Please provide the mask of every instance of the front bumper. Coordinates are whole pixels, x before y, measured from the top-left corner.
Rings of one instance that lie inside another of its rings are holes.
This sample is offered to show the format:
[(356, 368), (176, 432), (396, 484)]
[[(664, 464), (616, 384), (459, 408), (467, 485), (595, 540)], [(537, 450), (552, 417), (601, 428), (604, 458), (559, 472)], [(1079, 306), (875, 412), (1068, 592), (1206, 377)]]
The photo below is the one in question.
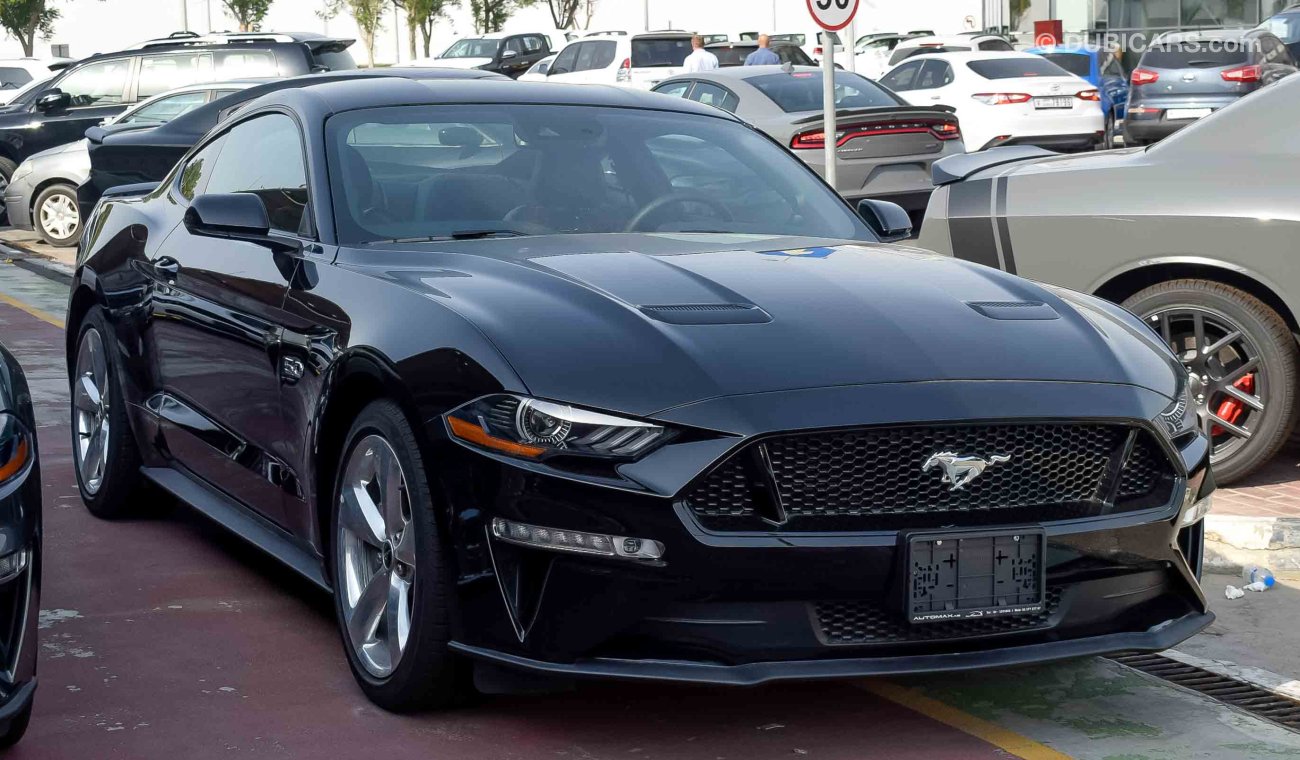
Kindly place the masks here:
[(4, 203), (9, 225), (19, 229), (28, 230), (34, 229), (32, 219), (30, 194), (21, 191), (21, 187), (11, 185), (4, 194)]
[[(1213, 621), (1195, 578), (1200, 561), (1200, 533), (1176, 525), (1185, 492), (1209, 495), (1208, 447), (1198, 438), (1177, 453), (1182, 481), (1168, 504), (1136, 512), (1043, 523), (1048, 540), (1045, 558), (1049, 610), (1022, 625), (933, 623), (913, 626), (902, 619), (905, 531), (790, 533), (708, 531), (678, 497), (706, 468), (757, 434), (795, 429), (795, 417), (816, 429), (855, 423), (881, 425), (971, 418), (978, 408), (990, 419), (1043, 418), (1045, 408), (1072, 420), (1086, 408), (1110, 420), (1150, 420), (1169, 402), (1161, 396), (1131, 387), (972, 383), (937, 393), (914, 387), (841, 388), (725, 399), (658, 415), (665, 421), (736, 432), (736, 439), (674, 444), (623, 470), (627, 482), (596, 482), (586, 475), (557, 474), (496, 459), (442, 439), (440, 457), (457, 476), (442, 483), (452, 510), (448, 524), (457, 562), (460, 615), (452, 647), (471, 657), (514, 667), (562, 675), (745, 684), (784, 679), (830, 678), (1003, 666), (1130, 650), (1161, 650), (1186, 639)], [(655, 539), (667, 548), (662, 562), (643, 563), (556, 553), (499, 542), (487, 530), (492, 516), (561, 529)], [(438, 436), (440, 420), (430, 420), (429, 431)]]

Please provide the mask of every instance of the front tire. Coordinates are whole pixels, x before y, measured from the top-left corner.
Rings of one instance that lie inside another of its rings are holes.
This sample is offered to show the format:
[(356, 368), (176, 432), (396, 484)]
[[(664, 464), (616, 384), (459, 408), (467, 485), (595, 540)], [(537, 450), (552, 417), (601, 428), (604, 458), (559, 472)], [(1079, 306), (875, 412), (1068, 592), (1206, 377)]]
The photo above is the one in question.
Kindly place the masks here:
[(90, 309), (80, 327), (71, 391), (71, 415), (74, 463), (80, 494), (88, 510), (97, 517), (111, 519), (126, 516), (142, 501), (143, 480), (140, 474), (140, 457), (130, 427), (117, 373), (117, 358), (113, 351), (112, 331), (101, 307), (95, 306)]
[(347, 658), (357, 682), (370, 700), (389, 711), (402, 712), (450, 706), (458, 696), (460, 660), (448, 647), (454, 613), (452, 573), (441, 536), (425, 466), (416, 437), (402, 410), (393, 402), (381, 399), (366, 406), (353, 424), (339, 465), (332, 507), (330, 555), (337, 617)]
[(1114, 113), (1109, 113), (1106, 117), (1104, 127), (1103, 136), (1101, 141), (1097, 148), (1099, 150), (1110, 150), (1115, 148), (1116, 140), (1116, 121)]
[(1140, 316), (1168, 341), (1190, 371), (1201, 377), (1206, 391), (1197, 401), (1203, 428), (1213, 442), (1211, 460), (1216, 480), (1221, 486), (1243, 479), (1270, 460), (1288, 439), (1300, 412), (1297, 396), (1300, 356), (1288, 326), (1278, 313), (1249, 293), (1218, 282), (1186, 279), (1161, 283), (1141, 291), (1124, 302), (1124, 306)]
[(81, 230), (81, 223), (76, 190), (74, 186), (60, 183), (50, 186), (39, 193), (33, 205), (32, 219), (34, 228), (47, 244), (58, 247), (75, 246)]

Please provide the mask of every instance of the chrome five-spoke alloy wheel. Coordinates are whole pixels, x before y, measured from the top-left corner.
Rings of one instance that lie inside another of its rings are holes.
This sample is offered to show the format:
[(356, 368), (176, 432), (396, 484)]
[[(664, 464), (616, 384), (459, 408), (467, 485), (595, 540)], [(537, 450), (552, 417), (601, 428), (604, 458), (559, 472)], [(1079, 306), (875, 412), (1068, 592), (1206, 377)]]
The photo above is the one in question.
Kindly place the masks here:
[(396, 669), (406, 648), (411, 627), (416, 576), (415, 530), (413, 525), (409, 489), (398, 457), (386, 439), (372, 434), (359, 441), (346, 463), (340, 490), (337, 542), (339, 577), (337, 581), (348, 639), (359, 661), (370, 675), (384, 679)]
[(1203, 429), (1213, 442), (1212, 461), (1220, 461), (1234, 454), (1251, 439), (1262, 423), (1269, 394), (1268, 376), (1259, 349), (1247, 334), (1224, 315), (1210, 309), (1184, 306), (1159, 311), (1147, 317), (1148, 321), (1162, 336), (1190, 373), (1193, 393)]
[(84, 333), (78, 351), (73, 392), (76, 428), (75, 455), (84, 490), (92, 496), (98, 492), (102, 484), (108, 457), (110, 428), (109, 405), (109, 375), (104, 343), (99, 331), (92, 328)]

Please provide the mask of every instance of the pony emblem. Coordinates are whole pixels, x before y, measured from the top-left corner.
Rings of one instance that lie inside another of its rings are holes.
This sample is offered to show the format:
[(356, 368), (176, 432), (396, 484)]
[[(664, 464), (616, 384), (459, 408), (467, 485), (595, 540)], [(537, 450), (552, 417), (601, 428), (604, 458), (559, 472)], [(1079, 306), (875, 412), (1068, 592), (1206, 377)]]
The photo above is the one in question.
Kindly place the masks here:
[(940, 452), (930, 456), (921, 468), (925, 473), (936, 467), (942, 467), (943, 471), (942, 483), (951, 484), (951, 491), (959, 490), (982, 475), (989, 466), (1010, 462), (1012, 457), (1005, 455), (992, 455), (987, 459), (976, 456), (963, 456), (953, 452)]

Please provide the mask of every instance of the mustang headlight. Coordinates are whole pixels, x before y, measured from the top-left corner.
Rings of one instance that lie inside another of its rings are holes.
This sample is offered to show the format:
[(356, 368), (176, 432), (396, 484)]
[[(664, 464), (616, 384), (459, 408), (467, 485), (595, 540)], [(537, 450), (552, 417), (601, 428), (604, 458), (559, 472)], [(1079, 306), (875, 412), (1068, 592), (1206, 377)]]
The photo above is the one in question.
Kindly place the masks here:
[(1198, 429), (1198, 393), (1199, 379), (1191, 375), (1180, 365), (1176, 365), (1175, 373), (1178, 380), (1174, 401), (1163, 411), (1159, 414), (1158, 419), (1161, 427), (1172, 441)]
[(449, 435), (473, 445), (520, 458), (536, 460), (559, 454), (581, 455), (613, 459), (637, 459), (670, 439), (671, 431), (661, 426), (646, 422), (617, 417), (571, 406), (508, 394), (497, 394), (478, 399), (445, 414)]
[(29, 435), (20, 421), (13, 415), (0, 412), (0, 487), (22, 473), (33, 457), (33, 447)]

